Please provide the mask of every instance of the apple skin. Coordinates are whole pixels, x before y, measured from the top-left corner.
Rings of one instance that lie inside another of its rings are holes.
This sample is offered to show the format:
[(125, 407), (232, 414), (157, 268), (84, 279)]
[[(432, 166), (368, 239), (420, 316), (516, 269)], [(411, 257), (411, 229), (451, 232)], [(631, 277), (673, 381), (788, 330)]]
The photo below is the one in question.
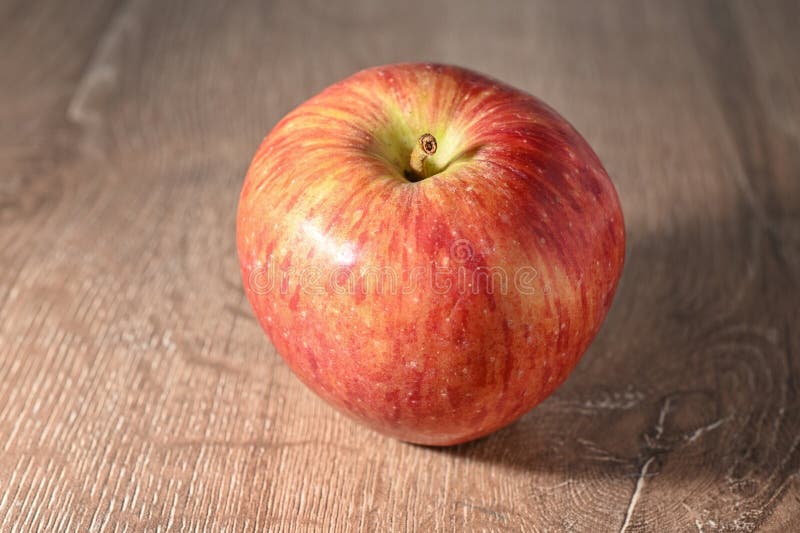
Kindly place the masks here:
[[(477, 73), (450, 65), (400, 64), (366, 69), (329, 87), (288, 114), (269, 133), (254, 156), (241, 193), (237, 219), (237, 245), (246, 294), (258, 320), (287, 364), (310, 389), (347, 415), (383, 433), (405, 441), (429, 445), (450, 445), (476, 439), (511, 423), (542, 401), (566, 379), (597, 333), (610, 306), (624, 264), (625, 224), (616, 192), (596, 154), (568, 122), (535, 97)], [(436, 137), (439, 150), (425, 161), (427, 178), (412, 183), (403, 176), (416, 138), (428, 131)], [(505, 273), (510, 287), (481, 280), (479, 272)], [(518, 272), (528, 272), (524, 285), (517, 281)], [(458, 283), (458, 276), (476, 283)]]

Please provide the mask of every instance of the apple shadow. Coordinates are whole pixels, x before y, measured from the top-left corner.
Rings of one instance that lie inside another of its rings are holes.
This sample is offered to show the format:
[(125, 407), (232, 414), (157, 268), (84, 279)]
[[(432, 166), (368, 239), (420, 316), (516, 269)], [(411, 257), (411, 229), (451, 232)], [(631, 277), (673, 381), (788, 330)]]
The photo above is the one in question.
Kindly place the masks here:
[(753, 226), (752, 213), (743, 207), (737, 213), (696, 213), (659, 232), (648, 232), (629, 226), (625, 270), (612, 308), (597, 338), (567, 381), (547, 399), (515, 423), (479, 440), (433, 451), (536, 475), (533, 482), (560, 483), (622, 480), (632, 486), (638, 478), (660, 476), (685, 491), (704, 483), (709, 495), (720, 495), (738, 479), (748, 480), (757, 472), (776, 473), (765, 482), (777, 491), (791, 470), (777, 471), (785, 462), (800, 463), (800, 456), (778, 434), (800, 426), (797, 392), (792, 375), (794, 362), (787, 355), (790, 333), (757, 324), (771, 322), (765, 317), (790, 305), (791, 294), (768, 282), (772, 270), (781, 270), (780, 260), (770, 260), (774, 246)]

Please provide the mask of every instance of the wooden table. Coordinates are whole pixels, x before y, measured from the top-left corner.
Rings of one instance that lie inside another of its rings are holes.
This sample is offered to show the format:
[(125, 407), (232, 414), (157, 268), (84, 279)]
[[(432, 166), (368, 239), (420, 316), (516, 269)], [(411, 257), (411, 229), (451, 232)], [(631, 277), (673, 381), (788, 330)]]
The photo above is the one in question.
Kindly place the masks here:
[[(345, 6), (323, 0), (218, 2), (40, 2), (4, 0), (0, 13), (0, 530), (115, 530), (608, 531), (800, 530), (800, 37), (798, 2), (556, 2), (526, 3), (356, 2)], [(281, 116), (325, 86), (363, 67), (404, 60), (432, 60), (466, 65), (539, 95), (570, 119), (596, 149), (619, 189), (628, 225), (628, 262), (613, 310), (598, 338), (566, 385), (518, 423), (478, 442), (441, 450), (409, 445), (379, 436), (339, 415), (305, 389), (283, 364), (257, 325), (242, 291), (234, 242), (235, 209), (245, 170), (258, 143)]]

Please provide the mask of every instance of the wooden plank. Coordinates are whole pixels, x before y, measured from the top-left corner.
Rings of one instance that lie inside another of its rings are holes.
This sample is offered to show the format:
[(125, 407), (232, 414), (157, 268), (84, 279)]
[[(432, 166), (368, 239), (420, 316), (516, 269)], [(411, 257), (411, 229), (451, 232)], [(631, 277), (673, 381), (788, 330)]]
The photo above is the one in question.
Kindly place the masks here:
[[(520, 530), (524, 531), (800, 530), (800, 351), (798, 287), (800, 280), (800, 74), (796, 3), (640, 2), (490, 4), (273, 2), (161, 2), (126, 0), (115, 6), (5, 3), (0, 12), (0, 171), (0, 530), (320, 530), (409, 531)], [(328, 84), (366, 66), (401, 60), (438, 60), (481, 70), (537, 94), (569, 118), (595, 147), (618, 186), (630, 237), (626, 270), (610, 318), (584, 360), (562, 388), (517, 424), (479, 441), (442, 451), (385, 439), (344, 419), (304, 389), (283, 364), (254, 321), (241, 289), (233, 237), (236, 202), (246, 166), (260, 139), (283, 114)]]

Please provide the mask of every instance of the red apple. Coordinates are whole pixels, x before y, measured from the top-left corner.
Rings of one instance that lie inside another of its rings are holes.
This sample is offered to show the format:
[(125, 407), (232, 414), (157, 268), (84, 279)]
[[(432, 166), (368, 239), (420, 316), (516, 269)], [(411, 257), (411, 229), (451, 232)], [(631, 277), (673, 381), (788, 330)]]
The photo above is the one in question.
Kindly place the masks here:
[(237, 244), (245, 290), (258, 319), (283, 359), (306, 385), (338, 409), (377, 430), (406, 441), (431, 445), (451, 445), (480, 437), (514, 421), (544, 399), (566, 379), (598, 331), (611, 304), (624, 261), (624, 223), (616, 192), (595, 152), (567, 121), (535, 97), (492, 79), (458, 67), (428, 64), (399, 64), (364, 70), (326, 89), (285, 116), (262, 143), (251, 164), (241, 194), (237, 222)]

